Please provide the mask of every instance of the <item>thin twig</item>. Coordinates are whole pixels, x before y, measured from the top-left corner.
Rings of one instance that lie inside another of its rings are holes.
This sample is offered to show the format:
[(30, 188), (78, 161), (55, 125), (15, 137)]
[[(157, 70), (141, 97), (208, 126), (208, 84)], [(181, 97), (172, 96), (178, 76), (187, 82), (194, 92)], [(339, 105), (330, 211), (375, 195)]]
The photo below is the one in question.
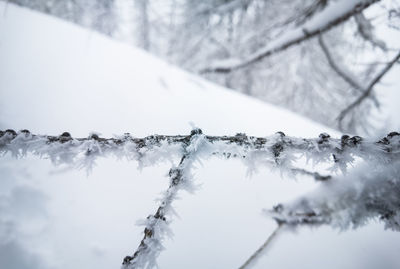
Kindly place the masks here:
[(341, 112), (337, 118), (339, 124), (339, 128), (342, 130), (343, 129), (342, 124), (342, 122), (345, 116), (352, 110), (361, 104), (372, 92), (374, 87), (384, 76), (393, 66), (400, 58), (400, 50), (397, 55), (382, 69), (376, 77), (372, 80), (367, 88), (361, 96), (360, 96), (346, 108)]
[(382, 40), (377, 39), (374, 35), (373, 31), (373, 27), (370, 21), (366, 18), (362, 12), (359, 12), (361, 13), (355, 15), (354, 17), (357, 25), (358, 31), (362, 38), (367, 41), (371, 43), (374, 47), (376, 46), (380, 48), (382, 51), (386, 51), (387, 47), (384, 41)]
[[(335, 61), (324, 40), (323, 39), (322, 35), (321, 33), (318, 37), (318, 41), (320, 46), (326, 57), (330, 66), (336, 73), (337, 74), (351, 86), (355, 89), (361, 92), (367, 91), (366, 90), (366, 89), (350, 76), (343, 70), (340, 67)], [(375, 104), (376, 107), (379, 107), (379, 103), (375, 96), (370, 96), (373, 100)]]
[(315, 181), (326, 181), (331, 179), (333, 177), (330, 175), (321, 175), (320, 173), (316, 172), (312, 172), (305, 169), (299, 168), (294, 168), (290, 169), (290, 171), (296, 174), (300, 174), (308, 176), (313, 177)]
[(238, 268), (241, 269), (245, 269), (249, 268), (249, 265), (254, 264), (257, 260), (258, 257), (265, 252), (266, 248), (270, 245), (279, 233), (279, 231), (281, 231), (284, 224), (283, 223), (279, 223), (277, 227), (274, 231), (260, 247), (249, 257), (243, 265)]

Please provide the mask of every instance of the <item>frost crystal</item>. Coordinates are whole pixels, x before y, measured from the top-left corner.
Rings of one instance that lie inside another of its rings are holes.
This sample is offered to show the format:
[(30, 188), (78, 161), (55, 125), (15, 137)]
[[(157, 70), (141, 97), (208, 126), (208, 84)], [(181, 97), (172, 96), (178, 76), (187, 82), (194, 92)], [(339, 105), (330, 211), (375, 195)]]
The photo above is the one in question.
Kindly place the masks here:
[[(16, 132), (12, 130), (0, 131), (0, 154), (10, 154), (17, 158), (32, 154), (49, 159), (56, 165), (64, 164), (86, 169), (90, 172), (97, 158), (113, 156), (137, 161), (140, 167), (151, 165), (163, 161), (172, 162), (181, 157), (179, 164), (169, 170), (169, 186), (159, 199), (160, 203), (155, 213), (139, 223), (144, 226), (144, 236), (136, 251), (123, 259), (123, 268), (152, 268), (157, 266), (156, 260), (163, 248), (163, 240), (172, 233), (169, 227), (174, 211), (172, 204), (181, 189), (192, 193), (195, 189), (192, 173), (195, 164), (211, 156), (217, 156), (223, 158), (240, 158), (247, 167), (250, 174), (262, 165), (279, 169), (284, 174), (292, 176), (299, 174), (311, 176), (321, 183), (320, 187), (312, 193), (299, 198), (290, 203), (277, 205), (271, 210), (266, 210), (267, 214), (275, 219), (281, 225), (295, 226), (300, 225), (321, 225), (325, 224), (344, 229), (351, 227), (356, 228), (366, 223), (371, 219), (378, 218), (385, 223), (385, 228), (400, 231), (400, 133), (392, 132), (377, 142), (356, 136), (352, 137), (345, 135), (339, 139), (335, 139), (324, 133), (313, 139), (309, 139), (290, 137), (281, 132), (267, 137), (253, 137), (242, 134), (231, 136), (205, 136), (200, 129), (194, 129), (188, 136), (178, 135), (174, 136), (156, 135), (137, 139), (127, 134), (112, 138), (102, 138), (97, 134), (92, 134), (87, 138), (73, 138), (67, 131), (59, 136), (34, 135), (27, 130)], [(331, 163), (330, 170), (337, 172), (336, 176), (319, 174), (294, 166), (299, 158), (304, 158), (314, 164)], [(348, 172), (349, 165), (357, 166)]]

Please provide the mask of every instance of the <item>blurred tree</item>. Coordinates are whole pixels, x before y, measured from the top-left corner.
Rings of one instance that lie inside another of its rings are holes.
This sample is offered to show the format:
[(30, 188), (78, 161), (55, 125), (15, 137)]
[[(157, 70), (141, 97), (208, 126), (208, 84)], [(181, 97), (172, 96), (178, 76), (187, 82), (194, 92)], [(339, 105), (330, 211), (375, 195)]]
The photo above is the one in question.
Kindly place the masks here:
[[(394, 24), (399, 10), (397, 2), (388, 0), (376, 6), (377, 0), (354, 0), (350, 1), (308, 0), (297, 1), (287, 0), (210, 0), (204, 1), (183, 0), (179, 1), (165, 1), (162, 5), (157, 1), (146, 1), (147, 11), (145, 15), (151, 22), (141, 30), (158, 33), (150, 37), (142, 34), (138, 36), (146, 36), (151, 52), (193, 72), (199, 72), (207, 78), (225, 86), (287, 108), (331, 127), (353, 133), (365, 133), (374, 128), (371, 124), (370, 115), (372, 109), (379, 106), (379, 100), (374, 94), (373, 88), (380, 79), (374, 83), (376, 77), (388, 66), (392, 67), (398, 57), (391, 58), (396, 50), (375, 36), (373, 23), (379, 19), (380, 23)], [(378, 16), (368, 16), (363, 13), (370, 5), (375, 5), (380, 11)], [(171, 21), (166, 19), (170, 14), (174, 14), (175, 19)], [(366, 65), (365, 59), (370, 59)], [(138, 44), (144, 41), (139, 39)]]
[(86, 12), (90, 18), (91, 24), (91, 28), (96, 30), (109, 36), (113, 36), (113, 35), (117, 28), (117, 23), (115, 11), (115, 0), (97, 0), (95, 1), (88, 1), (89, 4), (91, 4), (90, 9)]
[(115, 4), (114, 0), (65, 0), (61, 1), (55, 0), (37, 0), (33, 1), (29, 0), (9, 0), (9, 2), (43, 12), (78, 24), (98, 31), (109, 36), (113, 36), (118, 26), (115, 11)]
[(136, 24), (136, 28), (137, 28), (136, 32), (138, 33), (137, 37), (138, 41), (138, 45), (145, 50), (150, 50), (150, 28), (148, 14), (148, 1), (146, 0), (135, 0), (134, 2), (136, 10), (138, 11), (134, 14), (138, 17), (138, 22)]

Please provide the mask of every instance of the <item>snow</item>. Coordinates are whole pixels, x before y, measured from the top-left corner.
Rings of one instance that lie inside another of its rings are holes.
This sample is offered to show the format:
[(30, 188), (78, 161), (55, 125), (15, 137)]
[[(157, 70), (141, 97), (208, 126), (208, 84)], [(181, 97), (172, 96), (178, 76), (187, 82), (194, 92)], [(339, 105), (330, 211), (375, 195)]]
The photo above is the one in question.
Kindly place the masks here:
[[(239, 132), (265, 137), (281, 130), (290, 136), (315, 137), (324, 132), (337, 136), (335, 132), (289, 112), (228, 90), (182, 71), (139, 50), (54, 18), (0, 2), (0, 102), (0, 129), (28, 129), (33, 133), (58, 135), (67, 130), (76, 137), (85, 137), (94, 130), (107, 137), (128, 132), (139, 137), (154, 134), (190, 134), (190, 121), (202, 128), (204, 134), (233, 135)], [(177, 166), (179, 159), (166, 151), (162, 154), (166, 161), (139, 171), (137, 162), (126, 157), (116, 162), (113, 158), (98, 159), (89, 176), (84, 171), (61, 165), (55, 167), (48, 161), (29, 155), (25, 158), (16, 160), (7, 155), (0, 161), (0, 264), (9, 268), (119, 268), (124, 256), (133, 254), (142, 239), (143, 227), (135, 226), (135, 222), (155, 212), (159, 202), (153, 200), (167, 189), (169, 182), (166, 176), (173, 161)], [(220, 160), (214, 157), (195, 163), (195, 169), (191, 171), (197, 189), (194, 194), (179, 192), (180, 200), (174, 201), (173, 206), (179, 217), (174, 217), (170, 227), (174, 235), (172, 240), (164, 240), (164, 249), (158, 260), (159, 268), (227, 268), (238, 267), (260, 246), (275, 227), (275, 222), (261, 213), (262, 208), (270, 208), (277, 203), (289, 201), (320, 186), (311, 179), (299, 177), (297, 181), (281, 179), (280, 175), (262, 167), (250, 178), (246, 177), (246, 166), (239, 160)], [(265, 256), (261, 258), (254, 268), (292, 268), (304, 263), (310, 268), (398, 268), (400, 261), (396, 253), (400, 246), (400, 236), (396, 233), (384, 230), (383, 224), (372, 223), (360, 229), (339, 234), (330, 228), (299, 229), (297, 235), (283, 233)], [(151, 164), (156, 160), (147, 159), (143, 166)]]
[[(193, 122), (202, 128), (205, 134), (234, 134), (238, 132), (245, 132), (254, 135), (266, 135), (279, 130), (290, 134), (308, 122), (308, 126), (316, 126), (298, 116), (296, 125), (289, 126), (284, 123), (293, 118), (292, 114), (270, 106), (266, 107), (263, 102), (244, 97), (233, 92), (228, 94), (222, 88), (175, 68), (125, 44), (114, 42), (87, 30), (77, 30), (68, 23), (45, 17), (35, 16), (26, 23), (25, 13), (17, 12), (10, 4), (1, 24), (1, 84), (2, 94), (1, 115), (2, 127), (17, 129), (25, 128), (35, 133), (48, 133), (60, 134), (67, 129), (74, 136), (87, 136), (90, 131), (97, 131), (107, 136), (129, 132), (137, 137), (157, 133), (182, 134), (190, 132), (189, 122)], [(297, 134), (312, 136), (321, 132), (322, 127), (316, 127)], [(22, 126), (15, 121), (24, 117), (27, 110), (35, 121), (24, 121)], [(253, 123), (253, 116), (279, 114), (279, 117), (257, 118), (258, 124)], [(237, 126), (236, 121), (242, 122), (241, 127)], [(253, 109), (248, 111), (249, 101)], [(47, 30), (40, 31), (44, 24)], [(271, 128), (263, 127), (270, 124)], [(54, 126), (49, 131), (48, 126)], [(42, 104), (50, 100), (47, 105)]]

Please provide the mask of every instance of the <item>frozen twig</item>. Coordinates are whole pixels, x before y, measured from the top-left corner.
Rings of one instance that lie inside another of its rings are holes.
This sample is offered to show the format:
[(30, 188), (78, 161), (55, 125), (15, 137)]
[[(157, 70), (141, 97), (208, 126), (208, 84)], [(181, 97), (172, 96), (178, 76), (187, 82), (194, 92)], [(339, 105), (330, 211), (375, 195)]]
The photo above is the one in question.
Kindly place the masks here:
[(163, 248), (162, 241), (169, 231), (168, 225), (170, 221), (169, 218), (173, 210), (172, 203), (176, 198), (179, 190), (186, 189), (191, 186), (189, 171), (194, 160), (193, 156), (199, 148), (195, 146), (196, 142), (202, 134), (201, 129), (194, 129), (188, 142), (184, 144), (184, 153), (177, 168), (172, 168), (169, 172), (170, 182), (169, 186), (162, 198), (159, 206), (154, 215), (148, 216), (145, 222), (144, 236), (139, 246), (133, 255), (125, 257), (123, 261), (123, 268), (129, 269), (140, 268), (153, 268), (156, 264), (156, 259)]
[(275, 219), (279, 223), (283, 223), (290, 226), (313, 226), (328, 225), (342, 229), (353, 228), (357, 228), (366, 224), (372, 219), (378, 219), (385, 224), (385, 228), (400, 232), (400, 160), (398, 159), (388, 163), (378, 163), (370, 164), (364, 163), (353, 169), (347, 174), (335, 177), (328, 181), (321, 184), (318, 188), (311, 192), (295, 199), (294, 201), (283, 204), (279, 204), (272, 209), (266, 211), (269, 216)]
[(326, 181), (331, 179), (333, 177), (330, 175), (321, 175), (320, 173), (316, 172), (311, 172), (305, 169), (297, 168), (292, 168), (291, 171), (292, 172), (295, 174), (297, 174), (306, 175), (314, 178), (316, 182), (317, 181)]
[[(377, 141), (362, 138), (358, 136), (343, 135), (340, 139), (330, 137), (327, 133), (320, 134), (318, 138), (299, 138), (287, 136), (280, 131), (276, 134), (265, 137), (257, 137), (240, 134), (233, 136), (215, 136), (203, 135), (204, 140), (209, 143), (208, 156), (212, 155), (227, 158), (239, 158), (245, 160), (258, 160), (271, 163), (275, 166), (291, 169), (290, 160), (295, 159), (300, 156), (304, 156), (315, 163), (331, 162), (340, 169), (345, 169), (348, 164), (352, 163), (356, 156), (365, 160), (389, 161), (400, 157), (400, 144), (392, 137), (398, 137), (400, 133), (394, 132)], [(38, 135), (32, 134), (27, 130), (16, 132), (12, 130), (0, 131), (0, 154), (10, 153), (15, 157), (23, 157), (28, 153), (49, 159), (55, 164), (78, 164), (83, 167), (92, 165), (97, 158), (113, 155), (119, 158), (125, 157), (130, 160), (136, 160), (142, 163), (149, 157), (153, 157), (150, 164), (175, 156), (182, 154), (181, 146), (190, 143), (191, 135), (177, 135), (173, 136), (159, 135), (154, 135), (141, 138), (135, 138), (128, 134), (114, 138), (103, 138), (93, 134), (86, 138), (74, 138), (67, 132), (57, 136)]]
[(186, 153), (182, 158), (177, 168), (170, 170), (169, 174), (170, 180), (170, 184), (159, 206), (154, 215), (149, 215), (145, 223), (144, 236), (137, 249), (132, 256), (127, 256), (123, 259), (122, 268), (150, 268), (154, 267), (158, 255), (162, 249), (162, 240), (168, 230), (167, 214), (169, 214), (172, 207), (172, 203), (175, 199), (181, 183), (184, 180), (182, 167), (188, 155)]

